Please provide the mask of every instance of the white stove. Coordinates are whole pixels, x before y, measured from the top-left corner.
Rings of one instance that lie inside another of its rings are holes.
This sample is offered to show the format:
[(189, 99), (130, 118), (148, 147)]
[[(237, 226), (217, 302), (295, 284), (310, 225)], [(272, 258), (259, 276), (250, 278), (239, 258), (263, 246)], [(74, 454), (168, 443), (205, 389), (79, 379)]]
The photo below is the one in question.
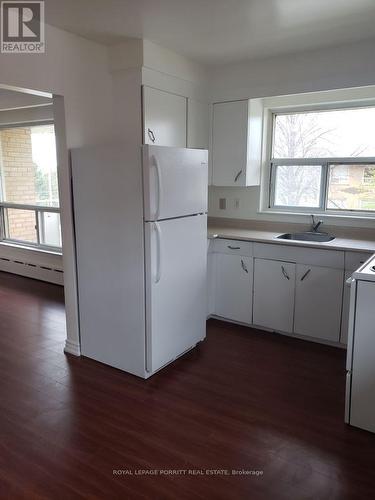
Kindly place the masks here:
[(375, 301), (375, 254), (365, 262), (351, 277), (351, 292), (348, 339), (347, 362), (346, 406), (345, 411), (345, 421), (349, 424), (375, 433)]
[(352, 278), (362, 280), (371, 281), (375, 281), (375, 255), (374, 255), (368, 259), (365, 263), (352, 274)]

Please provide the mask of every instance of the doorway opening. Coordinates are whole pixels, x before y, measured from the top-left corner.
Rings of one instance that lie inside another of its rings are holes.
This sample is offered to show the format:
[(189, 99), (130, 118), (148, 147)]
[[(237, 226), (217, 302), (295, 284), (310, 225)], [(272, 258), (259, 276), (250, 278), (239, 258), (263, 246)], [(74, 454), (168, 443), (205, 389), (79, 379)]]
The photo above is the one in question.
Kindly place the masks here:
[[(66, 142), (63, 98), (49, 93), (27, 90), (0, 85), (0, 292), (8, 309), (1, 311), (11, 330), (17, 328), (11, 321), (16, 316), (23, 324), (21, 341), (28, 343), (27, 331), (31, 340), (79, 355), (79, 350), (78, 329), (73, 334), (73, 341), (69, 340), (69, 331), (73, 323), (70, 317), (76, 306), (76, 300), (72, 291), (72, 269), (74, 269), (74, 247), (68, 233), (73, 233), (69, 193), (69, 169)], [(71, 272), (66, 276), (65, 267)]]

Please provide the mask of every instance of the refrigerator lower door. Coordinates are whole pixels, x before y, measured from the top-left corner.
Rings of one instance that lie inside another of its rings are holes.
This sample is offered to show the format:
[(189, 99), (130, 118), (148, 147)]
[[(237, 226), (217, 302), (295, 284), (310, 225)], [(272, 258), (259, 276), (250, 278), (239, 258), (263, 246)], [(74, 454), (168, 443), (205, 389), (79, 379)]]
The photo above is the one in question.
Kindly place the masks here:
[(149, 373), (153, 373), (185, 352), (205, 338), (206, 322), (206, 307), (207, 219), (205, 214), (185, 218), (145, 223), (146, 290), (146, 368)]
[(143, 149), (143, 175), (144, 197), (144, 220), (149, 221), (160, 220), (207, 212), (208, 155), (208, 151), (204, 150), (145, 145)]

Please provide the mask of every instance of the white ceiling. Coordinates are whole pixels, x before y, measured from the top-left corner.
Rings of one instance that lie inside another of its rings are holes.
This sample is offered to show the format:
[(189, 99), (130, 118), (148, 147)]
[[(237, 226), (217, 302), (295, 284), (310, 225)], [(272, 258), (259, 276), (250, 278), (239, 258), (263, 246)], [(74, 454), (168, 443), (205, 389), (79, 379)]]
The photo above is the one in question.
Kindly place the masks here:
[(113, 44), (127, 37), (145, 38), (199, 61), (207, 63), (222, 63), (244, 59), (259, 58), (337, 45), (375, 37), (375, 0), (370, 0), (46, 0), (47, 23), (105, 44)]

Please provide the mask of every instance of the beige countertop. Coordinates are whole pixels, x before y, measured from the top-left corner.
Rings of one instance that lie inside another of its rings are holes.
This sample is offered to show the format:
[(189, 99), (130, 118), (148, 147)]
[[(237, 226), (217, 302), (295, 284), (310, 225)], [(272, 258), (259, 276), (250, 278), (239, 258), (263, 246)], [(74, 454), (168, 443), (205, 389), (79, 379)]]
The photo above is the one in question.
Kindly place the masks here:
[(320, 230), (330, 233), (335, 239), (329, 242), (311, 242), (290, 240), (276, 239), (281, 234), (291, 232), (296, 232), (309, 230), (305, 224), (297, 224), (248, 220), (216, 218), (208, 218), (208, 238), (223, 238), (268, 243), (315, 248), (350, 251), (359, 251), (375, 253), (375, 229), (362, 229), (350, 227), (334, 226), (326, 226)]

